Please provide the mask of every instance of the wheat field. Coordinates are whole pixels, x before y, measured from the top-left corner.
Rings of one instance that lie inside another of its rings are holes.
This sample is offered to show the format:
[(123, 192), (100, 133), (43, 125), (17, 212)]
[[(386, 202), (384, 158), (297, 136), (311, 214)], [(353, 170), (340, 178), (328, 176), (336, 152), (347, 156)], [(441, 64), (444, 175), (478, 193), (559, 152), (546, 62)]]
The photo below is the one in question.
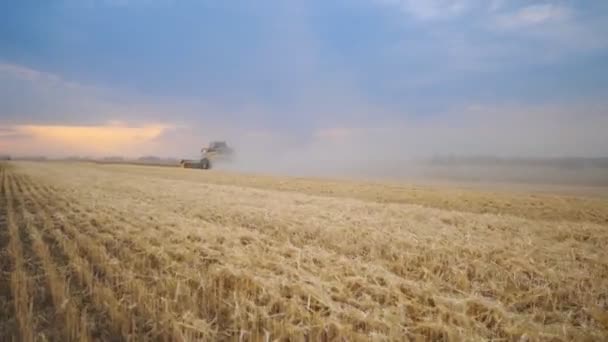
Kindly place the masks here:
[(480, 341), (608, 341), (608, 203), (606, 199), (530, 193), (486, 192), (453, 188), (266, 176), (146, 166), (13, 162), (0, 165), (0, 341), (13, 341)]

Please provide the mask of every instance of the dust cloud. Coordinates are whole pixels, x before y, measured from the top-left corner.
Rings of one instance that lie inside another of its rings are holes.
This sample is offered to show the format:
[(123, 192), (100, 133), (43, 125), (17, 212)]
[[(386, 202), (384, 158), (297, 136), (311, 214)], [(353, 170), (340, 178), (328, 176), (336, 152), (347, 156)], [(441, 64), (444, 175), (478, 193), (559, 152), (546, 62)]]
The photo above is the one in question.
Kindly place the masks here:
[(562, 108), (547, 107), (531, 108), (490, 108), (478, 106), (464, 109), (459, 113), (422, 119), (404, 119), (381, 123), (363, 122), (315, 130), (303, 139), (294, 138), (285, 132), (269, 132), (250, 134), (245, 127), (228, 141), (236, 148), (236, 155), (232, 163), (219, 164), (216, 168), (224, 170), (288, 175), (401, 180), (431, 179), (482, 182), (509, 182), (590, 185), (608, 185), (608, 138), (602, 128), (608, 126), (608, 118), (600, 107), (586, 106)]

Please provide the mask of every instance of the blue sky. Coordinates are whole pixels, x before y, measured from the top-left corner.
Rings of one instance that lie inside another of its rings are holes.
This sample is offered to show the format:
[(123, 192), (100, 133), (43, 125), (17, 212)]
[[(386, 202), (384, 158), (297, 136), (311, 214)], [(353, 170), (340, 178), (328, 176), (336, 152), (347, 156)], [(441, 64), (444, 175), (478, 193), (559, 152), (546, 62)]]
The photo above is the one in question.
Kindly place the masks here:
[[(273, 153), (318, 155), (320, 150), (354, 157), (368, 149), (388, 151), (386, 158), (439, 154), (558, 155), (608, 155), (606, 99), (608, 87), (608, 3), (600, 1), (366, 0), (338, 1), (85, 0), (25, 1), (0, 3), (0, 127), (0, 148), (20, 153), (77, 154), (177, 154), (215, 138), (225, 138), (246, 149), (276, 149)], [(74, 142), (81, 138), (76, 130), (81, 127), (97, 127), (102, 135), (118, 127), (131, 130), (133, 136), (106, 146)], [(73, 137), (64, 140), (56, 127), (67, 128)]]

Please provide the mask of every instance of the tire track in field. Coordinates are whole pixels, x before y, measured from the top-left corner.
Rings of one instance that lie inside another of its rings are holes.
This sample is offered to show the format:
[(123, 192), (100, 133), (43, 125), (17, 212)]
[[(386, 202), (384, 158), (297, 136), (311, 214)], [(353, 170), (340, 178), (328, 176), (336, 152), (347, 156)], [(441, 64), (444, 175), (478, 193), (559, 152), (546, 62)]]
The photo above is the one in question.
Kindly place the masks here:
[(16, 340), (17, 329), (13, 298), (12, 298), (10, 277), (14, 267), (14, 262), (10, 254), (9, 246), (10, 242), (10, 234), (8, 228), (8, 209), (6, 189), (5, 187), (6, 167), (0, 163), (0, 341)]
[[(64, 246), (68, 246), (66, 240), (77, 242), (68, 247), (71, 256), (75, 254), (83, 257), (80, 262), (88, 264), (96, 279), (96, 287), (105, 282), (109, 287), (105, 288), (106, 293), (103, 297), (112, 297), (110, 301), (116, 303), (112, 307), (129, 307), (129, 311), (123, 312), (122, 319), (130, 319), (133, 325), (129, 330), (139, 336), (147, 336), (153, 339), (165, 339), (174, 340), (180, 337), (179, 329), (171, 317), (167, 315), (163, 308), (162, 299), (150, 292), (150, 286), (135, 278), (130, 270), (122, 268), (120, 261), (109, 256), (104, 247), (99, 245), (99, 241), (87, 235), (82, 234), (83, 225), (78, 224), (80, 230), (68, 220), (62, 219), (50, 214), (51, 207), (43, 208), (37, 204), (47, 219), (53, 222), (64, 235)], [(40, 194), (40, 190), (34, 182), (27, 182), (30, 186), (29, 194), (36, 199), (36, 202), (51, 203), (57, 203), (53, 193), (47, 191), (46, 197)], [(66, 207), (57, 206), (55, 212), (66, 213)], [(116, 298), (120, 298), (120, 302), (115, 302)]]

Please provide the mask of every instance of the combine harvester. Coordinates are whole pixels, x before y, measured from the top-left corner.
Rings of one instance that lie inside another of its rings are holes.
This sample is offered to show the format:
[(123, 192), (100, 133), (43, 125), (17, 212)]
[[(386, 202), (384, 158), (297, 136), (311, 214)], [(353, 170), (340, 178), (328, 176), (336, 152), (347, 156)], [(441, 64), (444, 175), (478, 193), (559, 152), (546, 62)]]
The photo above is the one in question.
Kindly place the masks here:
[(234, 150), (227, 145), (225, 141), (212, 141), (208, 147), (201, 148), (201, 156), (200, 160), (181, 160), (180, 164), (184, 168), (211, 169), (213, 164), (232, 161)]

